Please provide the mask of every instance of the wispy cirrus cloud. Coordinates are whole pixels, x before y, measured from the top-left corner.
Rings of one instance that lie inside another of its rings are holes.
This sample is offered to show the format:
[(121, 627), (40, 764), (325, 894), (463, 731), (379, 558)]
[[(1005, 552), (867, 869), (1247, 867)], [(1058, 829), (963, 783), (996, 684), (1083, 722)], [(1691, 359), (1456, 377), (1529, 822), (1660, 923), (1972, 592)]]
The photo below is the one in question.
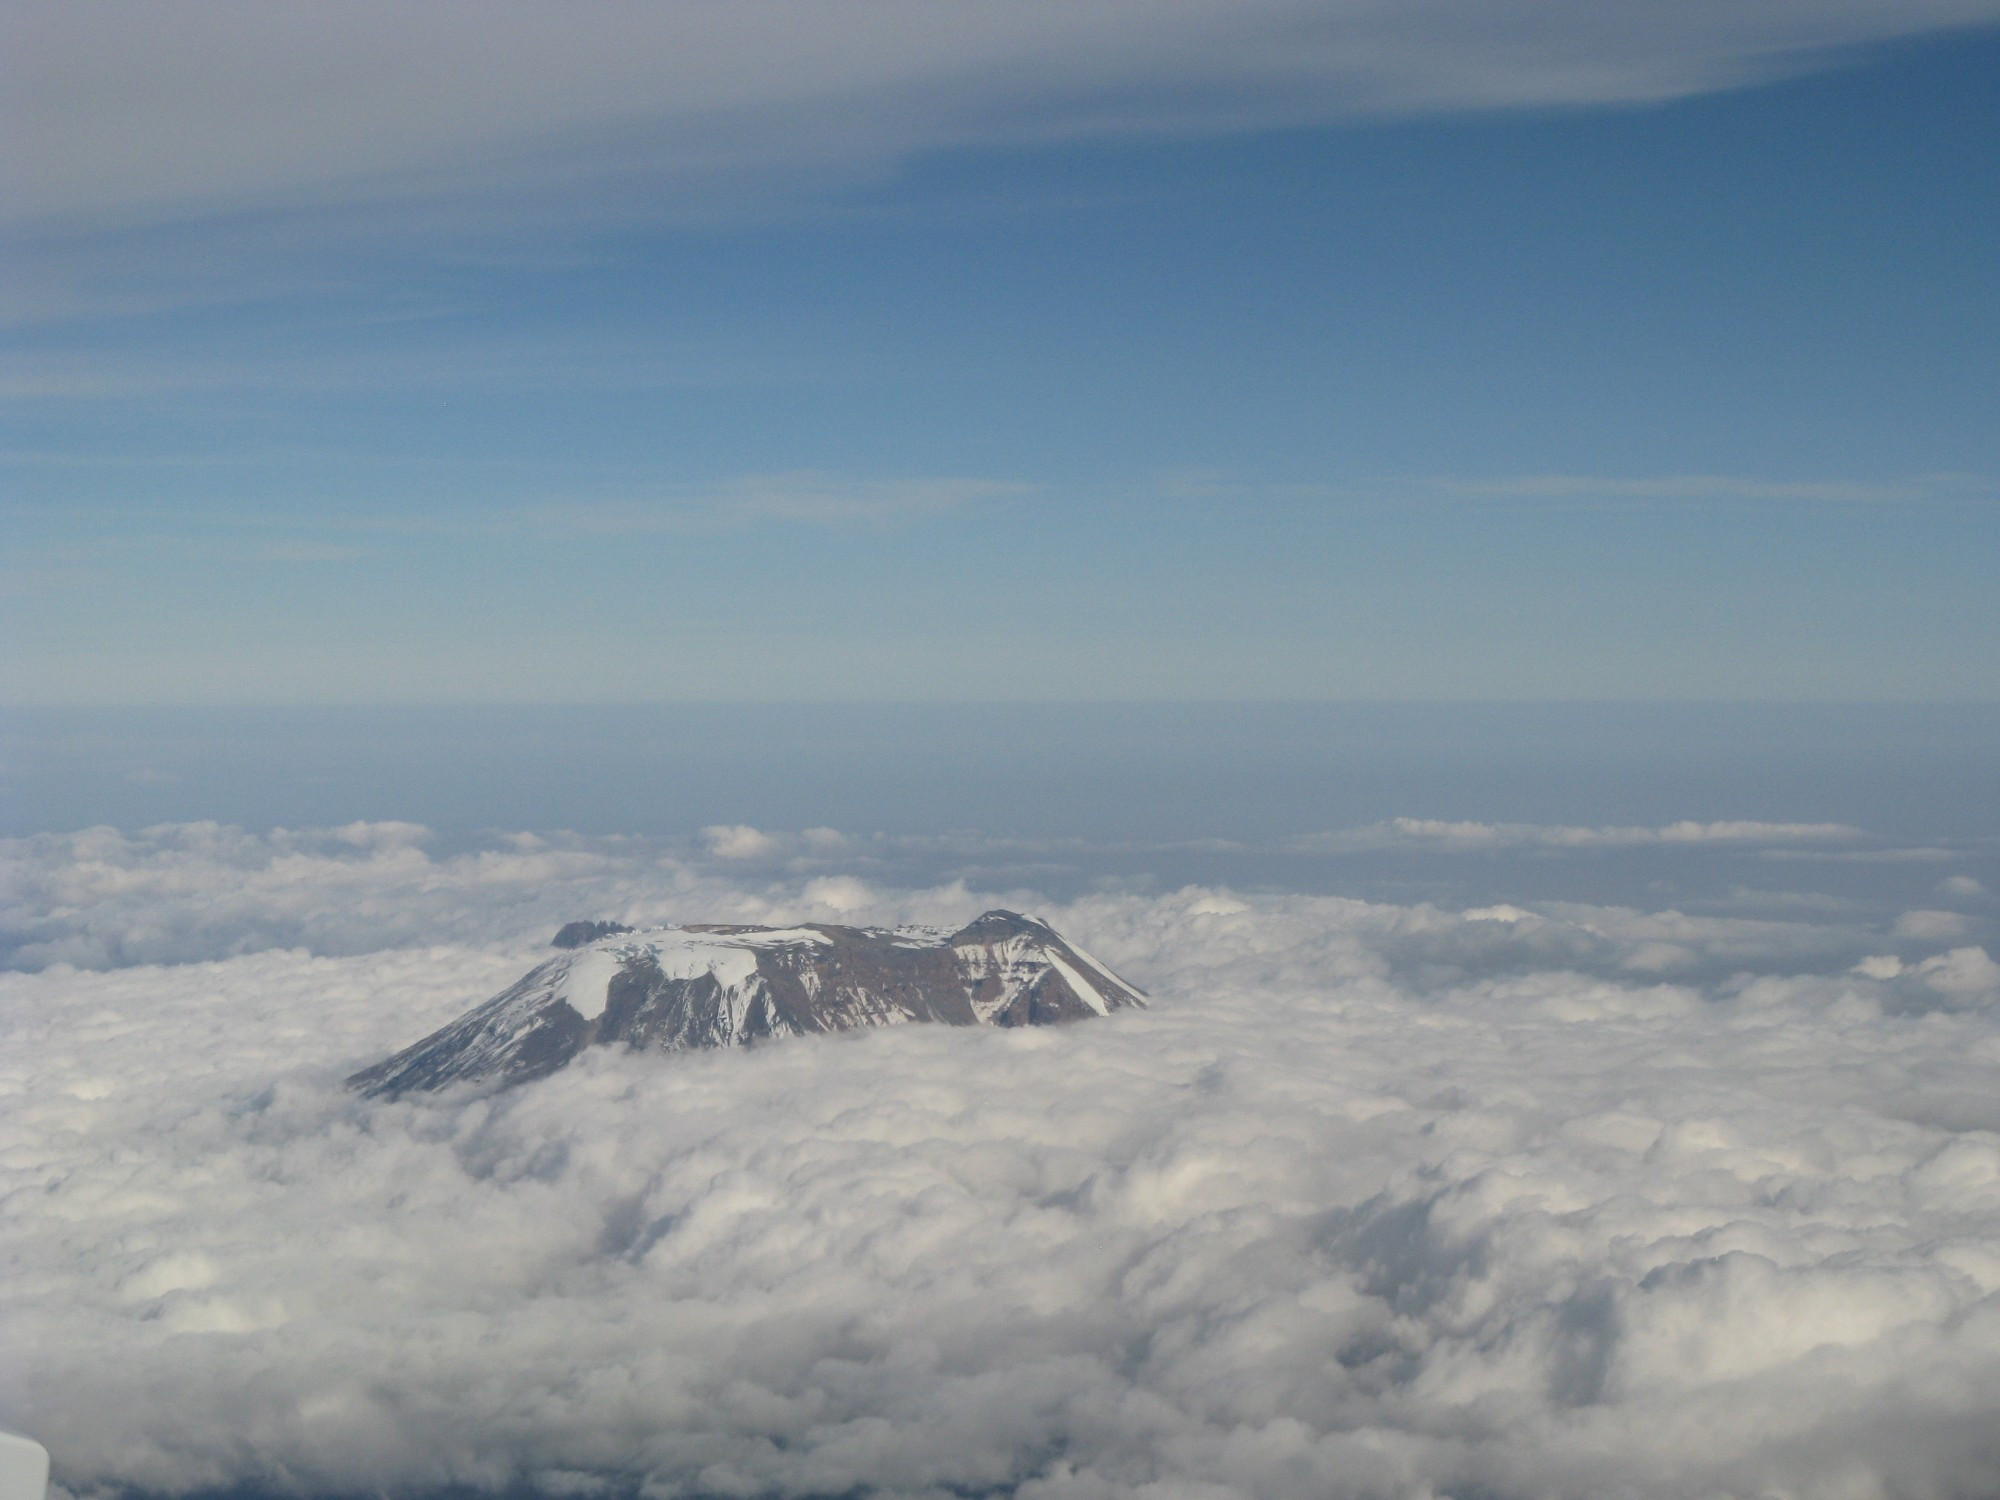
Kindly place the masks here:
[[(104, 512), (118, 519), (119, 532), (107, 545), (120, 550), (235, 557), (260, 562), (329, 562), (357, 560), (369, 554), (368, 539), (468, 536), (530, 536), (553, 532), (570, 537), (607, 537), (713, 532), (758, 525), (830, 528), (881, 526), (938, 518), (1036, 494), (1037, 485), (968, 476), (909, 476), (884, 478), (803, 471), (732, 477), (709, 484), (663, 487), (644, 495), (569, 494), (544, 501), (456, 505), (413, 514), (402, 510), (326, 509), (307, 516), (242, 509), (202, 510), (137, 506)], [(59, 505), (23, 506), (21, 514), (60, 514)], [(201, 523), (202, 534), (191, 537), (178, 530), (191, 520)]]
[(1943, 503), (1991, 503), (2000, 499), (2000, 479), (1973, 473), (1922, 474), (1890, 479), (1859, 479), (1830, 476), (1785, 478), (1708, 473), (1623, 476), (1554, 473), (1507, 475), (1396, 475), (1318, 483), (1263, 484), (1246, 482), (1215, 474), (1180, 473), (1162, 479), (1167, 492), (1181, 497), (1264, 502), (1321, 502), (1367, 504), (1694, 505), (1886, 506)]
[(1033, 485), (970, 477), (857, 478), (815, 471), (739, 476), (710, 486), (689, 486), (663, 490), (648, 498), (608, 501), (580, 500), (545, 509), (531, 506), (504, 513), (498, 524), (527, 527), (552, 526), (571, 531), (608, 534), (637, 533), (768, 522), (826, 526), (877, 524), (940, 515), (1033, 492)]
[(307, 540), (292, 540), (269, 543), (255, 549), (256, 561), (307, 564), (352, 562), (367, 556), (365, 549), (331, 542)]
[(1948, 498), (2000, 498), (2000, 485), (1980, 476), (1957, 474), (1925, 475), (1897, 481), (1874, 482), (1834, 479), (1771, 479), (1719, 474), (1698, 474), (1628, 477), (1551, 474), (1484, 479), (1444, 478), (1407, 481), (1409, 489), (1465, 500), (1727, 502), (1833, 504), (1903, 504)]

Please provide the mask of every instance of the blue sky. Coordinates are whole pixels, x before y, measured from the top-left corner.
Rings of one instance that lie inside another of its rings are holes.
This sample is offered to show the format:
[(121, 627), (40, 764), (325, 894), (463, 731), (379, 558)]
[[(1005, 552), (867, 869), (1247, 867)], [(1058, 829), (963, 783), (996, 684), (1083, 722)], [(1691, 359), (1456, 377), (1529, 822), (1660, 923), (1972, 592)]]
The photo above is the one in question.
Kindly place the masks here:
[(1284, 7), (1273, 26), (1320, 25), (1307, 67), (1230, 34), (1134, 63), (1121, 5), (1087, 41), (923, 35), (884, 82), (868, 14), (788, 54), (750, 21), (698, 83), (738, 88), (688, 122), (598, 52), (536, 54), (545, 8), (507, 5), (527, 76), (568, 79), (491, 118), (476, 87), (431, 114), (410, 105), (463, 38), (407, 32), (370, 7), (331, 41), (325, 98), (280, 90), (297, 37), (180, 53), (143, 33), (119, 52), (23, 3), (9, 20), (69, 93), (32, 98), (8, 233), (4, 696), (17, 704), (394, 703), (849, 699), (2000, 699), (2000, 41), (1989, 5), (1790, 7), (1798, 34), (1658, 33), (1641, 8), (1607, 5), (1590, 29), (1530, 0), (1497, 7), (1493, 26), (1443, 3), (1410, 35), (1341, 31), (1350, 6)]

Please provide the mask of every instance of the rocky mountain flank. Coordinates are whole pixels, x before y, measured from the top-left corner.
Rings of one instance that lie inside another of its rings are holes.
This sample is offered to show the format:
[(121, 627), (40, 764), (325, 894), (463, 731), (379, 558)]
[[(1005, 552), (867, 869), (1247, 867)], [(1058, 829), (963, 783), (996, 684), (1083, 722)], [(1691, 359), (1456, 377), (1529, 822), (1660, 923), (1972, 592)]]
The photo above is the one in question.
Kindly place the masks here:
[(630, 932), (613, 924), (569, 924), (557, 938), (569, 951), (535, 968), (511, 987), (431, 1035), (348, 1080), (348, 1085), (372, 1097), (475, 1081), (511, 1085), (552, 1073), (588, 1047), (611, 1045), (658, 1052), (748, 1045), (765, 1039), (916, 1022), (1003, 1026), (1044, 1025), (1092, 1017), (1144, 1004), (1142, 994), (1037, 919), (994, 909), (955, 931), (942, 928), (875, 929), (816, 924), (785, 928), (701, 924)]

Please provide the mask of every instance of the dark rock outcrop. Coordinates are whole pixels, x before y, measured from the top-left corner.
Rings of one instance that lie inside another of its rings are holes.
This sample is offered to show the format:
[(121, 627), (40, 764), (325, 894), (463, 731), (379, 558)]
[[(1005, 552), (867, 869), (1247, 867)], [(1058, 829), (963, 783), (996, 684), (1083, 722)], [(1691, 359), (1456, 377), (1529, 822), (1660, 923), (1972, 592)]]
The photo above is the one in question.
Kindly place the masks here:
[(810, 924), (787, 929), (702, 924), (637, 932), (617, 927), (532, 970), (512, 987), (416, 1044), (347, 1080), (368, 1095), (388, 1095), (464, 1082), (519, 1083), (554, 1072), (590, 1045), (666, 1052), (747, 1045), (767, 1039), (913, 1022), (1008, 1026), (1056, 1024), (1145, 1004), (1139, 992), (1037, 919), (996, 909), (959, 929), (879, 929)]
[(608, 937), (633, 932), (633, 928), (616, 922), (580, 920), (567, 923), (559, 929), (551, 941), (551, 946), (560, 949), (576, 949)]

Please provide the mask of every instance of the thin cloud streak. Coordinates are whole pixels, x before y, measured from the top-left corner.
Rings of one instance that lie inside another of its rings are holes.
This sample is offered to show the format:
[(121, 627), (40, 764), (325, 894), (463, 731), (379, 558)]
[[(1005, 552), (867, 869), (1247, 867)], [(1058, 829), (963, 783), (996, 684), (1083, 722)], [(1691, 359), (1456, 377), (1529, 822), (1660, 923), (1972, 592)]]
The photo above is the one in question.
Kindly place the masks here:
[(711, 487), (667, 492), (652, 500), (620, 502), (571, 502), (548, 510), (532, 507), (515, 511), (504, 524), (611, 535), (710, 529), (767, 522), (816, 526), (876, 525), (945, 515), (985, 503), (1034, 493), (1035, 486), (966, 477), (864, 480), (806, 471), (791, 473), (745, 476)]
[(1727, 474), (1607, 475), (1570, 474), (1389, 476), (1329, 483), (1255, 484), (1211, 474), (1169, 474), (1160, 481), (1168, 494), (1188, 499), (1374, 505), (1532, 505), (1633, 506), (1637, 505), (1906, 506), (1933, 504), (1990, 504), (2000, 499), (2000, 480), (1983, 474), (1939, 472), (1883, 481), (1822, 477), (1790, 479)]
[(1867, 837), (1859, 828), (1837, 823), (1778, 823), (1754, 821), (1680, 822), (1657, 827), (1617, 826), (1601, 827), (1437, 820), (1401, 817), (1365, 828), (1299, 836), (1287, 846), (1302, 852), (1326, 853), (1389, 850), (1427, 850), (1452, 853), (1525, 848), (1580, 850), (1661, 846), (1775, 846), (1855, 843)]
[[(940, 517), (1039, 493), (1040, 486), (967, 476), (870, 478), (798, 471), (733, 477), (713, 484), (667, 488), (643, 497), (608, 499), (579, 494), (525, 504), (460, 505), (419, 514), (329, 510), (308, 516), (240, 510), (189, 510), (141, 506), (97, 512), (117, 520), (119, 535), (109, 544), (91, 543), (92, 552), (106, 545), (151, 553), (165, 546), (186, 555), (241, 555), (247, 544), (253, 556), (285, 560), (293, 554), (361, 556), (361, 549), (332, 537), (513, 536), (555, 533), (572, 536), (666, 535), (721, 531), (761, 524), (816, 527), (878, 526)], [(62, 506), (22, 506), (22, 513), (60, 519)], [(286, 541), (245, 543), (238, 534), (263, 537), (274, 530), (290, 534)], [(191, 521), (209, 529), (210, 535), (192, 538), (182, 530)], [(149, 535), (150, 525), (166, 528), (168, 535)]]

